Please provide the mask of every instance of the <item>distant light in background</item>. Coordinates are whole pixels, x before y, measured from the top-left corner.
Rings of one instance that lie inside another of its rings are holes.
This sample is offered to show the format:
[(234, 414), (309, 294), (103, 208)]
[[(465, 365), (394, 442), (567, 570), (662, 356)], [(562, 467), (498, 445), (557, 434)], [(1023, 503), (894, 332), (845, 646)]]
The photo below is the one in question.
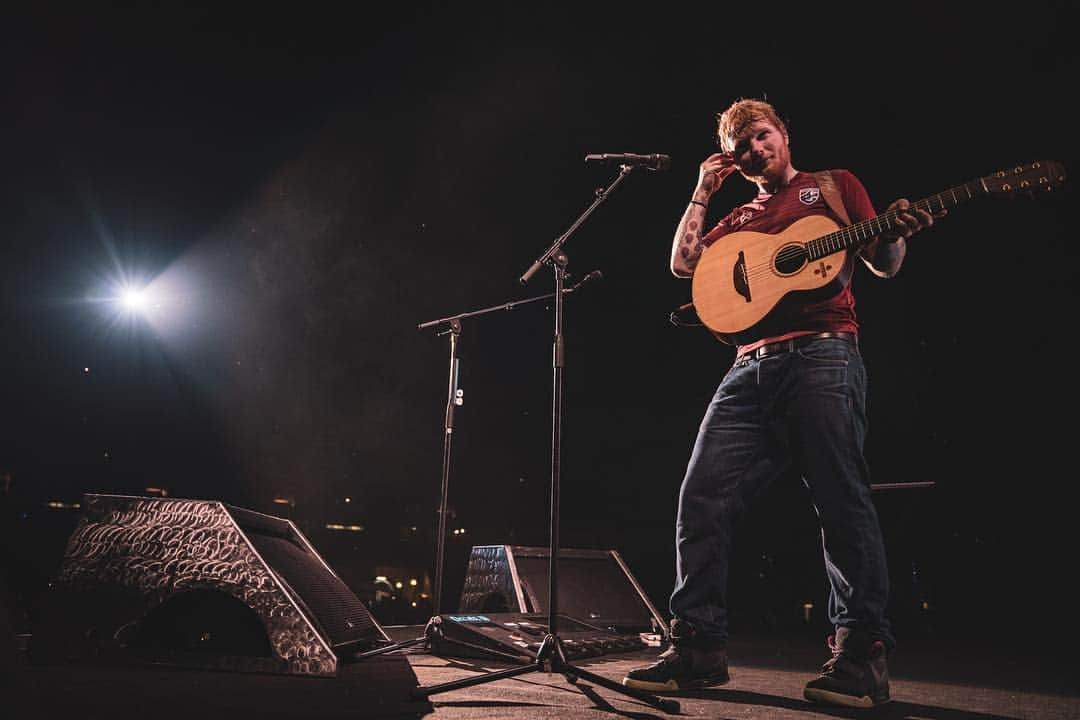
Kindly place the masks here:
[(74, 503), (59, 501), (46, 501), (43, 506), (53, 509), (81, 509), (81, 503)]
[(362, 532), (366, 529), (363, 525), (335, 523), (325, 523), (324, 528), (330, 530), (356, 532)]

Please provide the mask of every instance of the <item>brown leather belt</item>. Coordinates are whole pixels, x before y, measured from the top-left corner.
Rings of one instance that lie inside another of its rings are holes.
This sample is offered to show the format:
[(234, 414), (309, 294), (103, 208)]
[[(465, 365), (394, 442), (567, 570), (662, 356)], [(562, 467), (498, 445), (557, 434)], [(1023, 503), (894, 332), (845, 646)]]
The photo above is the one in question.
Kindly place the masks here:
[(786, 340), (765, 344), (751, 351), (737, 355), (733, 365), (739, 365), (774, 354), (793, 351), (798, 348), (817, 340), (830, 338), (841, 339), (853, 345), (857, 345), (857, 335), (850, 332), (821, 332), (817, 333), (797, 336)]

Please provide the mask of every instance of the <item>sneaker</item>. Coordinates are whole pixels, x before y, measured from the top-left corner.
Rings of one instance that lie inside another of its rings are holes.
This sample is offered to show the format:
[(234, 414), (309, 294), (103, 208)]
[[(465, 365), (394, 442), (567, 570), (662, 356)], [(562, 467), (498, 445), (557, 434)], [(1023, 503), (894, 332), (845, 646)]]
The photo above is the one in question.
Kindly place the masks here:
[(692, 633), (681, 636), (679, 631), (687, 628), (676, 620), (672, 626), (672, 644), (653, 665), (630, 670), (623, 679), (624, 686), (651, 692), (671, 692), (720, 685), (730, 681), (726, 649), (694, 647), (686, 640)]
[(827, 640), (833, 657), (824, 664), (821, 675), (806, 684), (803, 697), (812, 702), (859, 708), (870, 708), (889, 702), (890, 696), (885, 644), (878, 640), (859, 643), (848, 628), (841, 627)]

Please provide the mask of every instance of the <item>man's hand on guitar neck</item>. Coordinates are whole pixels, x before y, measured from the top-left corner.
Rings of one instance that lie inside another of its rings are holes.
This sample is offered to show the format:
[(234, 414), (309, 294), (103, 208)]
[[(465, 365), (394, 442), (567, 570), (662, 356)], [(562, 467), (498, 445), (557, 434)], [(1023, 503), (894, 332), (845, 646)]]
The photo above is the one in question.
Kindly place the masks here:
[(883, 232), (879, 237), (887, 243), (894, 243), (902, 238), (906, 239), (923, 229), (932, 226), (935, 220), (945, 216), (947, 212), (944, 208), (933, 215), (924, 209), (915, 207), (905, 198), (899, 198), (889, 205), (884, 215), (888, 216), (895, 213), (895, 219), (892, 229)]
[(943, 217), (947, 211), (943, 209), (933, 214), (924, 209), (915, 207), (905, 198), (899, 198), (889, 205), (882, 217), (889, 218), (890, 228), (871, 240), (862, 253), (868, 267), (872, 272), (880, 277), (893, 277), (898, 273), (906, 255), (906, 240), (918, 232), (933, 225), (935, 219)]

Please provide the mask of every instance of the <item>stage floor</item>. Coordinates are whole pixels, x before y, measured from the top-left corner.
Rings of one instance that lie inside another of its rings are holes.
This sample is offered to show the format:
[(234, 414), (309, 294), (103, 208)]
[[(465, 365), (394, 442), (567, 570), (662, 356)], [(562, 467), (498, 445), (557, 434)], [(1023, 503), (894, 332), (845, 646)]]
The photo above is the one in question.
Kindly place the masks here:
[[(412, 690), (508, 667), (506, 663), (433, 655), (419, 645), (344, 665), (336, 678), (264, 675), (143, 666), (123, 667), (82, 664), (42, 665), (19, 660), (4, 676), (10, 718), (188, 718), (195, 720), (226, 718), (435, 718), (441, 720), (485, 718), (574, 720), (607, 717), (660, 718), (673, 716), (623, 694), (582, 680), (573, 685), (561, 675), (535, 672), (415, 699)], [(802, 699), (802, 687), (825, 659), (825, 649), (802, 639), (762, 638), (733, 640), (730, 648), (732, 681), (723, 687), (672, 696), (682, 705), (677, 716), (779, 720), (833, 717), (858, 717), (951, 720), (1071, 720), (1080, 717), (1080, 665), (1043, 662), (1025, 655), (912, 649), (896, 653), (890, 661), (892, 703), (869, 712), (810, 705)], [(653, 660), (656, 649), (578, 660), (580, 668), (619, 682), (628, 669)], [(384, 628), (396, 641), (420, 637), (421, 627), (400, 626)]]

